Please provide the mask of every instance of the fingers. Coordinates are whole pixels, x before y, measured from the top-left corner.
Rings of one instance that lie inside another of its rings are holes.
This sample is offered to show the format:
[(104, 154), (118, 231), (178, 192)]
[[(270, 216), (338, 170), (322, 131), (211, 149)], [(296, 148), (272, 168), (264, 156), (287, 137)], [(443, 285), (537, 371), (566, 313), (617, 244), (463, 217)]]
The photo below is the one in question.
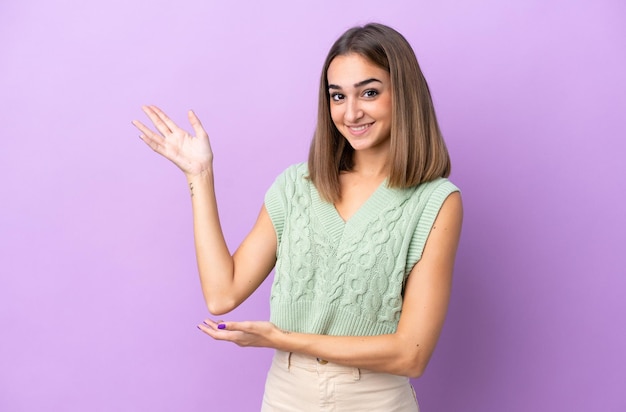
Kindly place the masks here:
[(226, 330), (226, 324), (223, 322), (216, 322), (208, 319), (197, 325), (198, 329), (211, 337), (216, 340), (230, 341), (239, 344), (238, 340), (241, 336), (240, 337), (241, 332), (238, 332)]
[(161, 109), (154, 105), (152, 105), (148, 106), (152, 109), (165, 124), (171, 131), (181, 130), (180, 129)]
[(199, 137), (205, 137), (208, 135), (207, 134), (202, 125), (199, 119), (196, 115), (192, 110), (188, 110), (188, 118), (194, 130), (196, 136)]
[(232, 340), (233, 334), (235, 332), (246, 332), (246, 322), (232, 322), (214, 321), (210, 319), (205, 319), (202, 323), (198, 325), (199, 329), (216, 339), (225, 340)]
[(232, 342), (242, 347), (272, 347), (272, 340), (268, 337), (274, 332), (275, 326), (269, 322), (257, 321), (231, 322), (216, 322), (208, 319), (198, 326), (200, 330), (216, 340)]
[(156, 106), (142, 106), (142, 109), (149, 118), (159, 132), (160, 132), (162, 136), (167, 136), (172, 134), (172, 129), (168, 125), (163, 119), (162, 116), (165, 116), (161, 111), (162, 117), (156, 110), (155, 111)]
[(158, 135), (155, 133), (141, 122), (137, 120), (133, 120), (132, 123), (135, 127), (141, 131), (143, 135), (149, 136), (154, 139), (157, 140), (162, 140), (163, 138), (162, 136)]
[[(163, 111), (156, 106), (152, 105), (145, 106), (142, 106), (142, 110), (150, 119), (160, 133), (164, 136), (169, 135), (173, 133), (182, 131)], [(193, 111), (189, 109), (188, 118), (192, 126), (197, 137), (208, 137), (199, 119)]]
[(220, 320), (221, 321), (214, 321), (210, 319), (204, 319), (203, 324), (215, 330), (222, 330), (227, 329), (227, 323)]
[(176, 124), (162, 111), (157, 107), (153, 105), (148, 106), (142, 106), (142, 109), (144, 112), (150, 119), (160, 133), (164, 136), (170, 135), (174, 132), (180, 130)]
[(208, 137), (199, 120), (193, 112), (188, 113), (189, 118), (196, 133), (195, 137), (186, 131), (179, 128), (159, 109), (155, 106), (142, 106), (142, 109), (150, 119), (157, 130), (157, 133), (139, 121), (135, 120), (131, 123), (141, 131), (140, 138), (155, 151), (171, 161), (188, 176), (195, 175), (212, 167), (213, 155)]
[(156, 152), (163, 154), (165, 149), (165, 136), (170, 135), (175, 131), (180, 130), (172, 120), (162, 111), (157, 107), (153, 105), (142, 106), (142, 110), (150, 119), (160, 133), (160, 134), (154, 132), (148, 127), (138, 120), (133, 120), (132, 124), (143, 133), (139, 137)]
[(132, 123), (135, 127), (141, 131), (140, 138), (154, 150), (159, 153), (163, 143), (164, 137), (160, 135), (155, 133), (142, 123), (136, 120), (133, 120)]

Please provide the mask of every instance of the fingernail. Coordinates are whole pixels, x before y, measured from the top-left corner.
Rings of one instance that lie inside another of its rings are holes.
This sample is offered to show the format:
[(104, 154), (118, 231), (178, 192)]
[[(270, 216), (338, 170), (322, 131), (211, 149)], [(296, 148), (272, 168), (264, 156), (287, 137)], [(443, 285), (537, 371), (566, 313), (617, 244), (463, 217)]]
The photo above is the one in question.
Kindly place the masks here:
[(221, 324), (220, 324), (216, 327), (219, 329), (225, 329), (226, 327), (227, 326), (223, 323)]

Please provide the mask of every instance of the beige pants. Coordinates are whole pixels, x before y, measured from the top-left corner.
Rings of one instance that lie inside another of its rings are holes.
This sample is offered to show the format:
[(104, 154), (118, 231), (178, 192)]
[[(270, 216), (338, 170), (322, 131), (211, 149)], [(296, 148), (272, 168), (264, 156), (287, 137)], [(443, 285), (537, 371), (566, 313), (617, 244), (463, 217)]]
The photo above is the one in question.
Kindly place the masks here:
[(408, 378), (400, 376), (376, 372), (324, 362), (305, 355), (277, 351), (268, 374), (262, 408), (262, 412), (341, 412), (345, 411), (374, 412), (419, 412), (416, 397)]

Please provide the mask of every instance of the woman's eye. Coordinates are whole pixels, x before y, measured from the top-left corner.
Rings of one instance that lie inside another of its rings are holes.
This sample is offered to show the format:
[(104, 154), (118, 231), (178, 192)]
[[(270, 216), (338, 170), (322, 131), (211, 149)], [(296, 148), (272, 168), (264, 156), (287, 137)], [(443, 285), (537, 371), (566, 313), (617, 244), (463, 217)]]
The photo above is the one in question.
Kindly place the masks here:
[(376, 97), (378, 95), (378, 91), (376, 90), (367, 90), (364, 92), (364, 96), (367, 97)]
[(344, 95), (338, 93), (334, 93), (332, 94), (331, 95), (331, 99), (336, 102), (337, 102), (341, 101), (344, 97)]

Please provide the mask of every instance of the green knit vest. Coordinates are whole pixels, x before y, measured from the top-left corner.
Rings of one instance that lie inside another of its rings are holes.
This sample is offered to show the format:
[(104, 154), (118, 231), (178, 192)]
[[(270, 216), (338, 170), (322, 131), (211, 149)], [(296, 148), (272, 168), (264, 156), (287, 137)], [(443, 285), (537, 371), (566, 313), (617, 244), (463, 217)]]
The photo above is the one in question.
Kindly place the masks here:
[(277, 259), (270, 300), (271, 322), (283, 330), (306, 333), (351, 336), (369, 336), (395, 332), (400, 316), (405, 282), (412, 268), (421, 257), (423, 249), (435, 219), (445, 199), (458, 189), (446, 179), (442, 178), (407, 189), (392, 189), (383, 183), (347, 222), (342, 219), (333, 205), (323, 200), (312, 183), (306, 177), (308, 173), (307, 165), (303, 163), (289, 167), (278, 177), (265, 195), (265, 205), (274, 226), (278, 240)]

